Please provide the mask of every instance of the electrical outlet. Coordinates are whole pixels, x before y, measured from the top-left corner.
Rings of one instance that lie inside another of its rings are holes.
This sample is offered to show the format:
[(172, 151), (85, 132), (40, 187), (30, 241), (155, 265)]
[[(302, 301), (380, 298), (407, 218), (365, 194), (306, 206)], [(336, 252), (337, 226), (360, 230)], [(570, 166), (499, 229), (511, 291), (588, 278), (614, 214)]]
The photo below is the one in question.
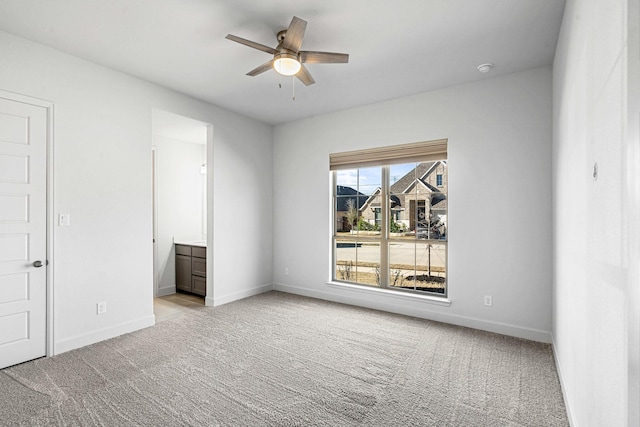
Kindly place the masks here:
[(492, 296), (484, 296), (484, 305), (490, 307), (492, 306)]
[(101, 302), (98, 302), (97, 305), (97, 313), (98, 315), (106, 313), (107, 309), (107, 302), (105, 301)]
[(286, 267), (285, 266), (284, 271), (285, 276), (289, 275), (289, 269), (290, 268)]

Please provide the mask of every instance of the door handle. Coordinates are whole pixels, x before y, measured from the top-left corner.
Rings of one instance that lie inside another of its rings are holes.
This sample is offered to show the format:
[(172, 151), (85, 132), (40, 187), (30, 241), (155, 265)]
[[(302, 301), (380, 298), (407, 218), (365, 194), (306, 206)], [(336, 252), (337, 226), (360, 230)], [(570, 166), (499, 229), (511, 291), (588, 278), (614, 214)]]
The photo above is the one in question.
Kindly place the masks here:
[(34, 267), (39, 268), (43, 266), (43, 265), (42, 261), (38, 260), (33, 263), (33, 265)]

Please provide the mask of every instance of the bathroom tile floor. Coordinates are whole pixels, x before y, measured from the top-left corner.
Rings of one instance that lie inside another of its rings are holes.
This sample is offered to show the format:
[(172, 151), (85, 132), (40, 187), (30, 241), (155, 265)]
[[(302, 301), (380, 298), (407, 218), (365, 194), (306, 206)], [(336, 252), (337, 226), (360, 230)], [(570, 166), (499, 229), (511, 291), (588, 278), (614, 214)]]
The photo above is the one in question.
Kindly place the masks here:
[(156, 324), (157, 323), (173, 318), (179, 317), (196, 308), (204, 306), (204, 297), (185, 293), (176, 293), (170, 295), (159, 297), (154, 299), (154, 311)]

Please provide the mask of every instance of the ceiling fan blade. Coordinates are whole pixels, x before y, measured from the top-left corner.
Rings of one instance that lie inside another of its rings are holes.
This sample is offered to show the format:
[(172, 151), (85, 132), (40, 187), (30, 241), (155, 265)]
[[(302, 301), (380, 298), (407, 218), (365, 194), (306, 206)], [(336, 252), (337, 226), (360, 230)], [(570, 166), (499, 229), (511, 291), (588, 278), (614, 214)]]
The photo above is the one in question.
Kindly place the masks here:
[(300, 51), (301, 63), (348, 63), (349, 59), (349, 55), (342, 53), (325, 52), (309, 51)]
[(282, 42), (282, 46), (286, 49), (298, 52), (302, 44), (307, 24), (307, 22), (299, 18), (294, 16), (287, 30), (286, 29), (286, 34)]
[(255, 76), (265, 72), (272, 68), (273, 60), (271, 60), (257, 67), (246, 74), (246, 75), (251, 76)]
[(262, 51), (268, 53), (273, 54), (277, 53), (277, 50), (268, 46), (239, 37), (229, 34), (225, 38), (236, 42)]
[(303, 65), (302, 65), (300, 70), (296, 75), (296, 76), (301, 82), (307, 86), (311, 85), (315, 83), (315, 81), (309, 72), (307, 68)]

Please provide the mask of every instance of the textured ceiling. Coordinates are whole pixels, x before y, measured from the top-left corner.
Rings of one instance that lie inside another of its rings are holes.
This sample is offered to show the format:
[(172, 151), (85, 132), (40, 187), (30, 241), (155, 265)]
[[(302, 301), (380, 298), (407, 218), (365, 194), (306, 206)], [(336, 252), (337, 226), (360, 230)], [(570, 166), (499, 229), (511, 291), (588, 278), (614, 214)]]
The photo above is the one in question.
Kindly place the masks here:
[[(276, 124), (545, 65), (552, 63), (564, 7), (564, 0), (290, 0), (0, 0), (0, 29), (167, 87), (270, 124)], [(292, 80), (270, 71), (253, 78), (244, 74), (270, 59), (270, 55), (224, 39), (228, 32), (275, 48), (277, 31), (287, 27), (293, 15), (309, 21), (302, 49), (350, 53), (350, 64), (311, 64), (307, 67), (317, 82), (307, 88), (296, 80), (294, 102), (292, 98)], [(489, 74), (480, 74), (475, 67), (484, 62), (494, 62), (495, 68)]]

